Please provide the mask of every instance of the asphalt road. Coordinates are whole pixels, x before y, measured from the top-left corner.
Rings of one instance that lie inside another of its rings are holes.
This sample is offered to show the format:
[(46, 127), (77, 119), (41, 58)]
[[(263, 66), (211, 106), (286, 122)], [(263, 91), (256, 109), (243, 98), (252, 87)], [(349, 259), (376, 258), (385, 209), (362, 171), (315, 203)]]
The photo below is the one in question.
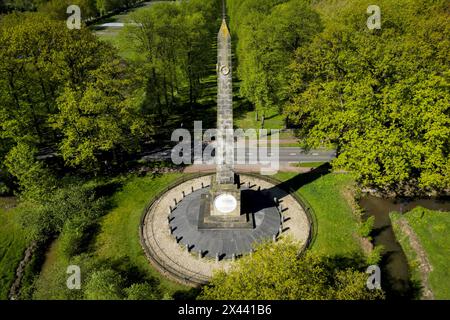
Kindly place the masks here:
[[(335, 158), (335, 150), (312, 150), (306, 151), (298, 147), (280, 147), (278, 156), (280, 163), (299, 162), (326, 162)], [(235, 148), (235, 161), (237, 161), (238, 154), (243, 159), (245, 153), (245, 160), (248, 164), (249, 159), (256, 160), (260, 160), (259, 153), (265, 154), (269, 158), (276, 157), (276, 153), (272, 153), (271, 147), (267, 149), (263, 148), (258, 149), (254, 148), (249, 148), (248, 150)], [(151, 161), (152, 160), (170, 160), (171, 158), (172, 149), (166, 149), (162, 150), (159, 150), (149, 153), (142, 157), (143, 160)], [(205, 156), (203, 161), (211, 161), (213, 157), (209, 156)]]
[[(288, 162), (326, 162), (332, 160), (335, 156), (335, 150), (310, 150), (307, 152), (300, 148), (296, 147), (280, 147), (278, 153), (279, 161), (287, 163)], [(246, 153), (246, 159), (250, 156), (255, 156), (259, 150), (256, 149), (249, 149)], [(269, 157), (273, 155), (269, 147), (268, 153), (266, 153)], [(236, 150), (236, 152), (242, 152), (242, 150)], [(267, 150), (263, 149), (263, 154)]]

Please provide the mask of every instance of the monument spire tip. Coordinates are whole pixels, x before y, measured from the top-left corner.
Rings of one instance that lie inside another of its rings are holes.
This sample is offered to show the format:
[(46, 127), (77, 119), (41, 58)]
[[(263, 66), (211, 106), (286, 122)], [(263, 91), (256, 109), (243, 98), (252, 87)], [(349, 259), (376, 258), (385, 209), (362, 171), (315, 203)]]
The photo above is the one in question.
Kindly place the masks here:
[(220, 29), (220, 33), (224, 36), (229, 36), (230, 34), (227, 24), (226, 20), (224, 17), (222, 20), (222, 24)]

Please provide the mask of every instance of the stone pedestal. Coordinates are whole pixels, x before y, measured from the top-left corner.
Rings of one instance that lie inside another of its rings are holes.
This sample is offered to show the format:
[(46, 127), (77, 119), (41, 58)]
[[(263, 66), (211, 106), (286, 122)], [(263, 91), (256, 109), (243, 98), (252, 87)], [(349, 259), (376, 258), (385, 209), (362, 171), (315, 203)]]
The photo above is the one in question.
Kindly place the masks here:
[(218, 184), (213, 175), (209, 193), (202, 195), (201, 200), (199, 220), (198, 226), (199, 230), (212, 229), (250, 229), (254, 228), (253, 214), (241, 214), (241, 191), (239, 188), (238, 184)]
[(221, 184), (217, 183), (214, 176), (212, 178), (210, 193), (210, 208), (211, 216), (234, 217), (239, 217), (241, 213), (241, 193), (239, 188), (237, 184)]

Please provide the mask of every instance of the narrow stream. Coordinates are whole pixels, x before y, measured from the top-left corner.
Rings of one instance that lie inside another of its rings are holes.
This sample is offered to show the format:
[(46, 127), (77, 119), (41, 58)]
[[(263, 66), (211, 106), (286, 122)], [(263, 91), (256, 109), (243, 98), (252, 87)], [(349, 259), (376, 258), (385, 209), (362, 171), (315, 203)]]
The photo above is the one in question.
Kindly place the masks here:
[(381, 198), (370, 195), (365, 195), (360, 201), (360, 205), (364, 208), (366, 214), (365, 218), (371, 216), (375, 217), (374, 229), (371, 234), (374, 245), (383, 245), (385, 250), (380, 266), (385, 277), (385, 286), (382, 279), (382, 285), (385, 289), (390, 297), (407, 298), (414, 298), (416, 288), (410, 282), (410, 278), (409, 269), (406, 257), (402, 249), (395, 236), (389, 215), (389, 213), (395, 211), (403, 213), (407, 212), (418, 206), (433, 210), (450, 211), (450, 197), (439, 199), (434, 198), (424, 199), (389, 199)]

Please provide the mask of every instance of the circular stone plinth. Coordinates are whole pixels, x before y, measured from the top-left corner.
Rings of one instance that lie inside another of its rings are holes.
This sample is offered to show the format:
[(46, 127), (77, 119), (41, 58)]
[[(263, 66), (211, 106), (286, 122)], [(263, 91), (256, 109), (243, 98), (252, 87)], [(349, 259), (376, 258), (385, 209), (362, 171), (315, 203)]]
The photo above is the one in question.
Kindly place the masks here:
[(261, 191), (253, 190), (245, 186), (241, 186), (241, 212), (253, 216), (253, 229), (214, 229), (198, 230), (201, 200), (202, 195), (208, 194), (210, 188), (209, 187), (194, 191), (181, 200), (181, 201), (169, 216), (170, 226), (172, 229), (172, 233), (178, 243), (188, 247), (191, 252), (195, 252), (203, 257), (217, 258), (222, 259), (231, 259), (245, 254), (251, 252), (255, 242), (260, 242), (264, 240), (271, 240), (279, 234), (281, 223), (281, 216), (275, 203), (267, 191)]
[[(184, 246), (177, 242), (169, 227), (169, 208), (175, 208), (189, 202), (185, 201), (191, 194), (193, 189), (194, 193), (199, 192), (208, 187), (211, 181), (211, 174), (184, 182), (169, 190), (152, 203), (143, 218), (141, 226), (141, 243), (148, 259), (160, 272), (172, 279), (183, 284), (195, 286), (206, 283), (216, 270), (228, 270), (233, 263), (231, 259), (222, 259), (218, 262), (214, 259), (206, 257), (200, 258), (198, 252), (192, 249), (188, 252)], [(283, 208), (283, 215), (284, 219), (282, 236), (290, 236), (304, 246), (308, 241), (310, 233), (310, 226), (308, 218), (299, 202), (292, 196), (272, 183), (254, 176), (240, 174), (240, 180), (244, 187), (250, 182), (251, 190), (255, 191), (259, 190), (267, 195), (267, 199), (278, 198)], [(260, 226), (265, 222), (255, 215), (255, 223)], [(255, 210), (259, 203), (253, 203)], [(174, 235), (176, 230), (173, 230)]]

